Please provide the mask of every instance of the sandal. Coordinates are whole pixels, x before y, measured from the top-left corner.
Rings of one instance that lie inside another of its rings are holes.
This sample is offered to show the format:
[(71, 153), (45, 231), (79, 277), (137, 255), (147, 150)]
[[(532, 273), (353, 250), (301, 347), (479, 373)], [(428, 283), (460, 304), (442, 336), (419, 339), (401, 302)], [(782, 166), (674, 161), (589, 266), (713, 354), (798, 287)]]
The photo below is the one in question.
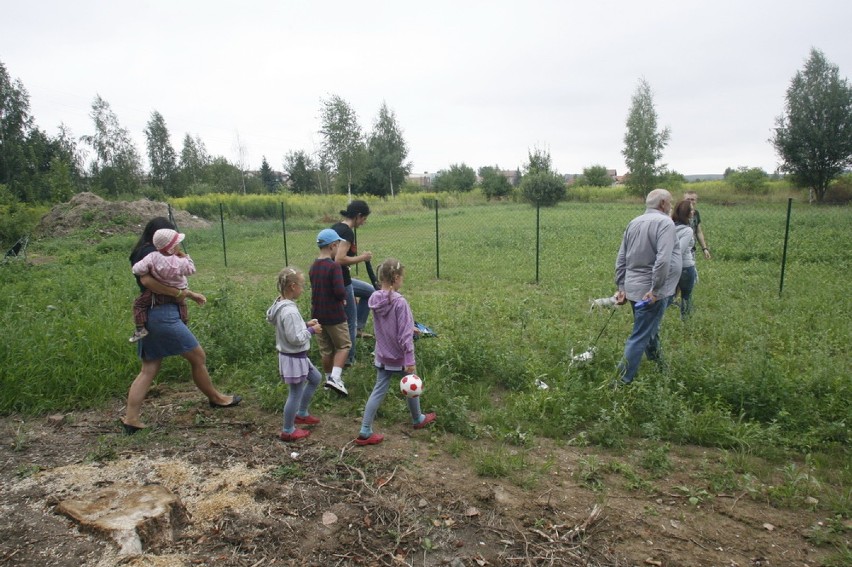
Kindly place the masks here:
[(308, 430), (296, 428), (292, 433), (287, 433), (282, 430), (279, 434), (279, 440), (287, 442), (291, 442), (308, 437), (312, 433)]
[(294, 420), (295, 424), (308, 425), (316, 425), (320, 423), (320, 419), (312, 415), (302, 416), (296, 415)]
[(140, 431), (143, 431), (149, 429), (146, 427), (142, 427), (136, 426), (126, 423), (122, 419), (121, 423), (124, 431), (124, 434), (128, 436), (133, 435)]
[(371, 445), (376, 445), (382, 442), (384, 438), (384, 435), (376, 433), (372, 433), (368, 438), (364, 438), (359, 435), (354, 441), (356, 445), (362, 446)]
[(230, 408), (238, 406), (242, 400), (241, 396), (237, 395), (233, 395), (231, 403), (225, 404), (217, 404), (211, 401), (209, 403), (210, 407), (215, 409)]
[(425, 418), (421, 422), (417, 424), (413, 424), (413, 429), (422, 429), (436, 420), (436, 412), (431, 412), (426, 414), (425, 413)]

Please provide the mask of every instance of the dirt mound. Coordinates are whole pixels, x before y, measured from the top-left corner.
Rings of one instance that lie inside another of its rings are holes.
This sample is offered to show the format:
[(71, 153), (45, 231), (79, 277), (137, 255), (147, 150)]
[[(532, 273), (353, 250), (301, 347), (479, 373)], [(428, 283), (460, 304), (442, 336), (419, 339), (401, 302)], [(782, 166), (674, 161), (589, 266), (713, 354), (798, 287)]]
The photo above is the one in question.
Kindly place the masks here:
[[(54, 206), (40, 221), (35, 232), (40, 236), (65, 236), (79, 230), (93, 228), (106, 235), (125, 233), (138, 233), (151, 218), (158, 216), (168, 217), (168, 205), (163, 202), (152, 201), (143, 199), (131, 202), (114, 202), (108, 201), (90, 192), (76, 194), (69, 202)], [(193, 228), (206, 228), (210, 226), (210, 222), (180, 210), (172, 208), (172, 212), (176, 223), (180, 229)]]

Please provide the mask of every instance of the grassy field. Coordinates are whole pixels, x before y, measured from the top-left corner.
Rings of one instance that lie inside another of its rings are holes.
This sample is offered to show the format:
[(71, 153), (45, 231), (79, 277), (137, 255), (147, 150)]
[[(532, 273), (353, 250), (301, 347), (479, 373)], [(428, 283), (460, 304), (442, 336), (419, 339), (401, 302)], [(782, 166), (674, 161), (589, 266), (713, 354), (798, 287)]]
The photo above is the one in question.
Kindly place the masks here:
[[(623, 227), (642, 207), (629, 204), (565, 203), (541, 213), (539, 278), (536, 284), (536, 210), (521, 204), (458, 207), (439, 212), (439, 266), (436, 261), (435, 211), (375, 214), (358, 234), (361, 249), (374, 251), (377, 260), (394, 255), (408, 265), (405, 292), (418, 320), (435, 328), (440, 338), (418, 341), (418, 369), (426, 383), (426, 402), (442, 413), (441, 428), (468, 437), (488, 435), (521, 443), (537, 435), (616, 448), (635, 436), (773, 455), (819, 453), (848, 464), (852, 364), (848, 352), (852, 303), (848, 300), (852, 218), (847, 208), (794, 207), (783, 296), (778, 297), (786, 208), (783, 203), (733, 206), (703, 204), (701, 209), (714, 259), (699, 262), (700, 280), (695, 292), (695, 316), (685, 324), (670, 309), (662, 329), (669, 370), (663, 374), (645, 362), (634, 385), (614, 391), (609, 386), (632, 320), (628, 308), (617, 310), (597, 345), (598, 357), (585, 368), (570, 366), (570, 352), (586, 350), (609, 315), (589, 312), (589, 299), (613, 294), (612, 267)], [(131, 302), (136, 291), (126, 261), (134, 236), (96, 237), (90, 233), (30, 244), (31, 263), (13, 262), (0, 267), (0, 327), (4, 338), (0, 352), (0, 412), (34, 413), (95, 406), (123, 396), (139, 365), (127, 338), (132, 333)], [(191, 307), (191, 327), (205, 348), (216, 384), (242, 391), (276, 413), (285, 394), (277, 379), (272, 330), (264, 320), (265, 310), (275, 297), (275, 275), (285, 262), (281, 221), (227, 222), (227, 267), (219, 227), (189, 233), (186, 244), (199, 269), (190, 287), (209, 296), (205, 308)], [(326, 409), (357, 416), (373, 383), (368, 344), (359, 344), (359, 363), (348, 375), (351, 398)], [(323, 219), (300, 219), (287, 234), (288, 261), (306, 270), (315, 255), (314, 239)], [(182, 360), (167, 360), (159, 380), (186, 380), (186, 368)], [(309, 312), (309, 296), (301, 300), (304, 315)], [(388, 404), (382, 411), (399, 413), (403, 409)], [(534, 387), (537, 379), (549, 384), (547, 391)]]

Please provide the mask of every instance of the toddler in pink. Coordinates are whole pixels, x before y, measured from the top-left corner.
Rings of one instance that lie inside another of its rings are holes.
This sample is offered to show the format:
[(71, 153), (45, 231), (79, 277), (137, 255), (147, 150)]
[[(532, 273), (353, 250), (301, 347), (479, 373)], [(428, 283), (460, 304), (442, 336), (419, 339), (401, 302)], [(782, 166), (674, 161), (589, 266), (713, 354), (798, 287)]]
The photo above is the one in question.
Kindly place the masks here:
[[(147, 255), (141, 260), (132, 266), (133, 274), (139, 276), (149, 274), (161, 283), (181, 290), (176, 297), (180, 310), (181, 319), (186, 322), (188, 318), (185, 299), (188, 286), (187, 276), (194, 274), (196, 270), (193, 260), (177, 246), (185, 239), (185, 234), (169, 229), (160, 229), (155, 232), (152, 241), (158, 251)], [(134, 343), (148, 335), (146, 327), (148, 310), (152, 305), (152, 293), (146, 290), (136, 298), (133, 305), (134, 319), (136, 330), (129, 340)]]

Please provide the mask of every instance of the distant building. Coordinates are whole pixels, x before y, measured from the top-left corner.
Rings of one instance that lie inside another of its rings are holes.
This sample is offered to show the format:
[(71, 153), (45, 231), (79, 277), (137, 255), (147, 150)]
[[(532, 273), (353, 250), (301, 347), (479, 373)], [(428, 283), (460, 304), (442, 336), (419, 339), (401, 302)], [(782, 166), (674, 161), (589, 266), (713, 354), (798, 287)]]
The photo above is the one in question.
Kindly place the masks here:
[(500, 170), (500, 174), (506, 178), (513, 187), (518, 185), (520, 181), (520, 171), (516, 169), (512, 170)]
[(431, 188), (434, 180), (437, 174), (429, 174), (427, 171), (422, 174), (413, 174), (406, 177), (406, 182), (414, 184), (422, 188)]
[[(578, 179), (582, 177), (582, 174), (573, 173), (571, 174), (564, 174), (563, 178), (566, 184), (570, 186), (575, 183)], [(617, 184), (620, 178), (617, 174), (617, 171), (614, 169), (607, 169), (606, 172), (608, 176), (611, 180), (613, 184)]]

